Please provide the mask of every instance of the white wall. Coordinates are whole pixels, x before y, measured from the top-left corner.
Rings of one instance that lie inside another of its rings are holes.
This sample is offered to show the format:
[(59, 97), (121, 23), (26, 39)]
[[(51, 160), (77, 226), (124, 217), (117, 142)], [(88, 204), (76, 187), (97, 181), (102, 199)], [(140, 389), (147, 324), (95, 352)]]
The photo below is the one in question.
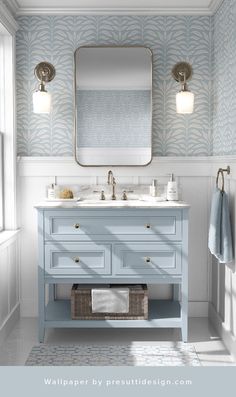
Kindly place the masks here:
[[(211, 167), (211, 158), (160, 158), (154, 160), (148, 167), (128, 167), (122, 168), (112, 167), (118, 186), (123, 183), (138, 184), (150, 184), (154, 177), (166, 183), (168, 179), (168, 174), (174, 172), (180, 185), (183, 199), (191, 205), (190, 220), (189, 265), (189, 290), (190, 316), (208, 316), (209, 288), (209, 274), (207, 240), (210, 198), (209, 194)], [(20, 194), (20, 206), (19, 211), (20, 215), (21, 235), (21, 316), (37, 316), (37, 214), (34, 206), (45, 197), (45, 186), (53, 182), (56, 174), (58, 184), (98, 184), (106, 183), (108, 168), (84, 168), (77, 165), (72, 158), (35, 158), (25, 157), (18, 160), (18, 178)], [(167, 296), (170, 292), (165, 288), (151, 289), (152, 297), (161, 294)]]

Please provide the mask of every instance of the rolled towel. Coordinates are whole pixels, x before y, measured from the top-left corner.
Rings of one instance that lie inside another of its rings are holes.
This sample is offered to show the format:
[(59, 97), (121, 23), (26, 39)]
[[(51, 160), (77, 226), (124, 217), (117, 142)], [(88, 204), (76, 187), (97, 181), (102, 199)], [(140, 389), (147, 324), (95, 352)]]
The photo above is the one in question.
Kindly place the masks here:
[(104, 289), (98, 288), (100, 289), (92, 289), (92, 313), (129, 313), (129, 288), (108, 288)]
[(226, 192), (222, 192), (217, 187), (213, 194), (211, 210), (210, 222), (209, 235), (208, 245), (211, 252), (219, 261), (221, 263), (228, 263), (232, 262), (234, 258), (233, 253), (232, 241), (232, 237), (228, 199)]
[(209, 233), (208, 240), (208, 244), (211, 254), (217, 256), (220, 252), (220, 237), (221, 223), (222, 201), (222, 192), (216, 187), (213, 192), (211, 208), (210, 220)]

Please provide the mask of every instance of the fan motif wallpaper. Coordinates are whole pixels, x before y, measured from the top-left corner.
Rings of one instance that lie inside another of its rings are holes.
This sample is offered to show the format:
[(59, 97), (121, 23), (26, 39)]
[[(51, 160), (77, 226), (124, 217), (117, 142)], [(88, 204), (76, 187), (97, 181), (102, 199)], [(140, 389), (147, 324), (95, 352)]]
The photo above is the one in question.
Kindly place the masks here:
[[(209, 16), (76, 16), (22, 16), (17, 19), (19, 26), (16, 42), (17, 50), (17, 118), (18, 140), (18, 154), (22, 156), (71, 156), (73, 152), (74, 98), (73, 88), (74, 62), (73, 56), (76, 48), (85, 45), (141, 45), (149, 47), (153, 52), (153, 156), (206, 156), (211, 155), (213, 150), (212, 117), (213, 78), (212, 73), (213, 47), (213, 18)], [(49, 61), (56, 67), (56, 78), (47, 86), (52, 94), (53, 108), (51, 115), (38, 115), (33, 113), (32, 106), (32, 92), (37, 88), (37, 81), (34, 75), (34, 68), (40, 61)], [(195, 93), (195, 112), (190, 116), (177, 115), (175, 109), (175, 95), (179, 89), (179, 85), (171, 76), (172, 67), (179, 61), (187, 61), (192, 64), (194, 74), (192, 79), (189, 83), (190, 90)], [(219, 132), (214, 138), (215, 143), (220, 147)]]

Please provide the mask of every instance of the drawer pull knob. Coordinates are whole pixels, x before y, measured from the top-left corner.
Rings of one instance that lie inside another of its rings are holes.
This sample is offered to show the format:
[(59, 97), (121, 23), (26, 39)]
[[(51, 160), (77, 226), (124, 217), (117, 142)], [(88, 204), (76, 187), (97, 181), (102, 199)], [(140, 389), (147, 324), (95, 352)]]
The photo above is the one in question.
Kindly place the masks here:
[(75, 263), (79, 263), (80, 262), (80, 258), (78, 257), (74, 257), (73, 259)]
[(80, 224), (76, 223), (74, 226), (75, 229), (79, 229), (80, 228)]
[(151, 258), (150, 257), (146, 257), (145, 261), (147, 262), (145, 263), (150, 263), (151, 262)]
[(151, 228), (151, 225), (150, 224), (146, 224), (146, 228), (149, 229)]

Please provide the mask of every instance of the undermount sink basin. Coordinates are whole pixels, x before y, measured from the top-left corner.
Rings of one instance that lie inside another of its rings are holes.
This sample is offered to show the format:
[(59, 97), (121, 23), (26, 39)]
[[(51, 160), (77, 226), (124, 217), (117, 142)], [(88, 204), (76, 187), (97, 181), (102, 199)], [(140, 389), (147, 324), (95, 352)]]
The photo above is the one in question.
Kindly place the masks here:
[(133, 204), (134, 200), (105, 200), (87, 199), (83, 199), (85, 200), (78, 201), (77, 203), (78, 207), (81, 203), (82, 205), (84, 204), (94, 206), (129, 206), (132, 201)]
[(149, 203), (158, 203), (158, 202), (162, 203), (167, 201), (164, 198), (160, 197), (153, 197), (146, 195), (141, 195), (140, 197), (126, 200), (109, 200), (92, 199), (83, 199), (77, 202), (77, 205), (84, 205), (103, 206), (110, 206), (114, 207), (127, 206), (133, 206), (137, 204), (144, 203), (142, 204)]

